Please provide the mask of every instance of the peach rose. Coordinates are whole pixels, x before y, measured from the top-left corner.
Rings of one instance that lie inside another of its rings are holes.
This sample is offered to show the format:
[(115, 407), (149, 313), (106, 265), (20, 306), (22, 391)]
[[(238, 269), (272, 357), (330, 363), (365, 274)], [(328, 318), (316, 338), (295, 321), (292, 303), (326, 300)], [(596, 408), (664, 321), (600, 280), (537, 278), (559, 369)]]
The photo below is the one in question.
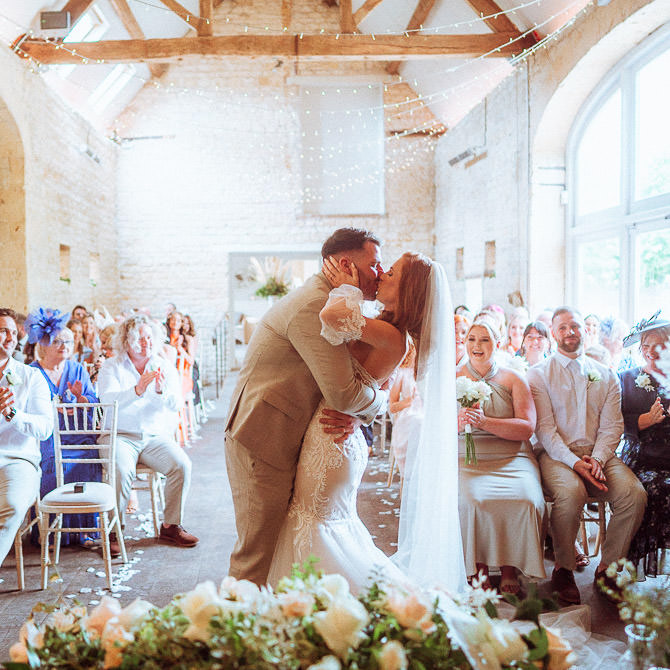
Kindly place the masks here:
[(121, 606), (117, 599), (107, 596), (103, 596), (100, 604), (95, 607), (84, 621), (84, 625), (88, 633), (95, 638), (100, 637), (108, 620), (117, 615), (121, 612)]
[(116, 616), (107, 621), (103, 631), (101, 640), (103, 649), (105, 651), (104, 668), (114, 668), (120, 666), (122, 661), (124, 648), (134, 640), (134, 636), (131, 632), (127, 631)]
[(402, 644), (395, 639), (384, 644), (380, 653), (379, 660), (380, 670), (407, 670), (408, 664), (406, 653)]
[(315, 599), (311, 594), (298, 591), (291, 591), (280, 594), (279, 601), (283, 614), (287, 617), (303, 617), (312, 612), (315, 603)]

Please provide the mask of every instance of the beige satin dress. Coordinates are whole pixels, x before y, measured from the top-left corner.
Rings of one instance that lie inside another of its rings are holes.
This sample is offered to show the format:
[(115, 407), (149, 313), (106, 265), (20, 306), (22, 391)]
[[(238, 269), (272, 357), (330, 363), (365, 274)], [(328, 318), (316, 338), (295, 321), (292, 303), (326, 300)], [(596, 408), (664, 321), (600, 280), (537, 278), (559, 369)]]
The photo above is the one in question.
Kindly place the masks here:
[[(514, 566), (530, 579), (546, 578), (543, 561), (543, 542), (545, 531), (545, 502), (541, 486), (539, 468), (529, 443), (504, 439), (473, 427), (478, 465), (464, 465), (465, 449), (464, 436), (459, 434), (459, 511), (464, 549), (466, 572), (469, 576), (477, 573), (476, 563), (486, 564), (490, 567)], [(492, 389), (491, 397), (481, 405), (486, 416), (500, 418), (513, 418), (514, 412), (511, 391), (487, 379)]]

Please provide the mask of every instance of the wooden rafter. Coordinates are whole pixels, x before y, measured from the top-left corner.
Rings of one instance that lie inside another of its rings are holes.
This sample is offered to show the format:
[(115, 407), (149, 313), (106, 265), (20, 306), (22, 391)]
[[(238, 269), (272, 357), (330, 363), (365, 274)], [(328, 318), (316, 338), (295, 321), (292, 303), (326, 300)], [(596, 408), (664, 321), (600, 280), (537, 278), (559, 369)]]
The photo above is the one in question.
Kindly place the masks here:
[(513, 32), (519, 30), (512, 21), (505, 14), (499, 14), (502, 11), (499, 5), (492, 0), (466, 0), (471, 7), (481, 16), (491, 16), (495, 14), (500, 15), (493, 18), (488, 18), (484, 20), (487, 26), (496, 32)]
[(175, 0), (160, 0), (164, 5), (174, 13), (191, 28), (197, 31), (201, 20), (196, 16), (195, 16), (179, 3)]
[(402, 133), (407, 134), (423, 134), (433, 136), (443, 134), (448, 129), (435, 116), (429, 107), (420, 97), (414, 89), (405, 82), (385, 87), (384, 95), (385, 113), (385, 129), (388, 134)]
[[(140, 40), (145, 39), (145, 35), (132, 11), (129, 6), (127, 0), (109, 0), (112, 7), (120, 19), (131, 39)], [(153, 77), (159, 77), (163, 75), (167, 69), (167, 65), (152, 62), (147, 64)]]
[(339, 0), (340, 18), (340, 28), (343, 33), (352, 33), (356, 32), (356, 25), (354, 22), (352, 10), (352, 0)]
[(70, 13), (71, 26), (76, 22), (89, 7), (93, 4), (94, 0), (69, 0), (66, 4), (62, 11), (66, 11)]
[[(423, 25), (427, 19), (435, 3), (435, 0), (419, 0), (414, 12), (408, 24), (407, 29), (409, 31), (415, 31), (422, 28)], [(398, 73), (400, 65), (400, 61), (393, 61), (387, 65), (386, 70), (391, 74), (397, 75)]]
[(282, 0), (281, 9), (281, 20), (282, 28), (287, 30), (290, 29), (292, 18), (293, 0)]
[(365, 0), (364, 4), (353, 14), (353, 19), (355, 24), (358, 25), (376, 6), (380, 4), (383, 0)]
[(199, 36), (213, 36), (213, 0), (199, 0), (199, 7), (200, 21), (197, 30)]
[(511, 42), (513, 36), (507, 33), (489, 33), (481, 35), (462, 34), (456, 35), (424, 35), (420, 34), (400, 35), (283, 35), (221, 35), (212, 37), (101, 41), (97, 42), (68, 43), (67, 49), (57, 49), (55, 44), (41, 40), (25, 40), (21, 46), (21, 54), (46, 64), (67, 63), (81, 64), (84, 57), (91, 63), (102, 61), (119, 63), (158, 60), (166, 62), (188, 56), (237, 56), (246, 57), (259, 56), (313, 59), (380, 60), (435, 58), (448, 56), (475, 57), (487, 54), (493, 57), (508, 57), (519, 53), (535, 42), (523, 39)]

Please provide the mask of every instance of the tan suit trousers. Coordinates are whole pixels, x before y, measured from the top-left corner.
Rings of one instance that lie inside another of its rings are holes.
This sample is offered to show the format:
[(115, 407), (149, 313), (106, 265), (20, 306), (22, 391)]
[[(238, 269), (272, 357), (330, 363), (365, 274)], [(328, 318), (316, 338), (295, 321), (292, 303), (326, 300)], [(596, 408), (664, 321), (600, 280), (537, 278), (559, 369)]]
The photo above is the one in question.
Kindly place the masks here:
[(286, 517), (295, 477), (295, 470), (281, 470), (255, 457), (227, 433), (225, 443), (226, 463), (233, 497), (238, 537), (230, 561), (229, 574), (234, 577), (247, 579), (261, 586), (266, 583), (278, 536)]
[[(609, 503), (612, 514), (607, 530), (606, 539), (601, 551), (601, 562), (607, 565), (626, 556), (632, 539), (641, 522), (646, 504), (646, 492), (633, 472), (616, 456), (609, 459), (604, 468), (608, 491), (604, 492), (585, 482), (574, 470), (563, 463), (550, 457), (546, 452), (541, 452), (538, 457), (544, 493), (553, 501), (550, 519), (550, 524), (554, 547), (556, 565), (571, 570), (576, 568), (574, 545), (579, 529), (581, 513), (588, 497)], [(592, 448), (572, 448), (574, 455), (581, 456), (590, 453)]]

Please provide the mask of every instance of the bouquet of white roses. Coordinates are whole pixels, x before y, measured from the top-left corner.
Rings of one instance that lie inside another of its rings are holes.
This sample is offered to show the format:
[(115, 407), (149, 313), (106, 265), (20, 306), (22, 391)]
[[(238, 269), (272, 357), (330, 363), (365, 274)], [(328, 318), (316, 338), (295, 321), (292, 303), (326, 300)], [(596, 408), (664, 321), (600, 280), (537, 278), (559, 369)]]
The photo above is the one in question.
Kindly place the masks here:
[[(456, 398), (461, 407), (466, 408), (474, 407), (491, 395), (491, 387), (484, 381), (475, 381), (463, 375), (456, 378)], [(466, 465), (473, 464), (477, 465), (477, 460), (474, 439), (472, 435), (472, 427), (469, 423), (465, 425), (465, 445), (466, 449), (465, 460)]]

